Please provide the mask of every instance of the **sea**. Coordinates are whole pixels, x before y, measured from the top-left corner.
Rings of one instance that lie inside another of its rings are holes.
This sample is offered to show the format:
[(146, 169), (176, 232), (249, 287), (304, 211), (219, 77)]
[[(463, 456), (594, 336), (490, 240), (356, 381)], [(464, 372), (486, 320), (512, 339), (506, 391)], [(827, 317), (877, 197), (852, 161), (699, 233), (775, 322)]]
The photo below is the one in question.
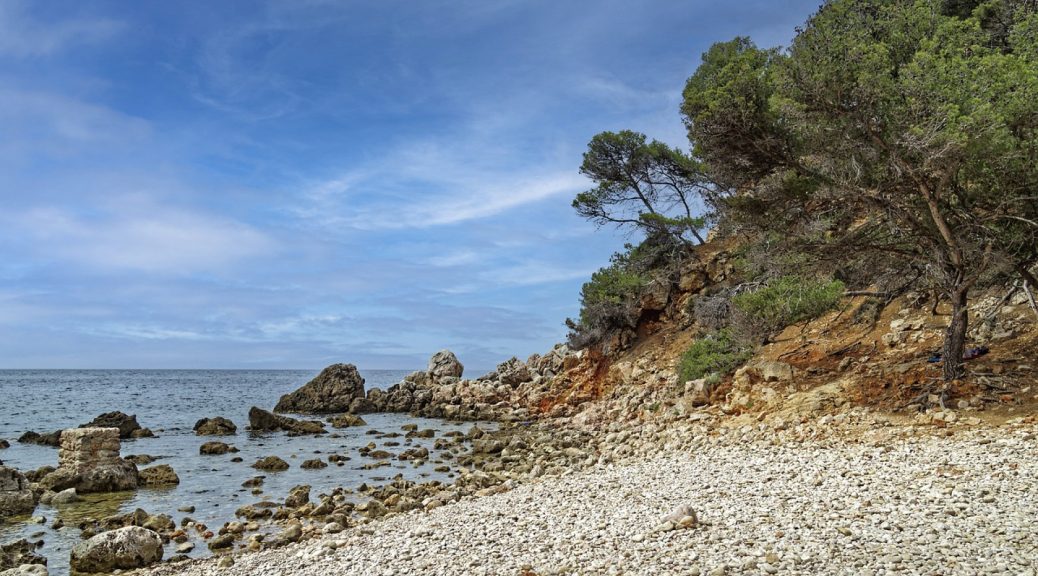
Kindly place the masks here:
[[(186, 515), (215, 531), (233, 518), (236, 508), (266, 499), (280, 502), (294, 485), (310, 484), (312, 497), (340, 486), (354, 489), (363, 483), (380, 485), (400, 473), (407, 479), (451, 481), (452, 473), (435, 473), (432, 462), (420, 465), (392, 460), (392, 466), (366, 470), (362, 466), (372, 461), (358, 455), (357, 449), (374, 441), (380, 448), (391, 439), (375, 439), (372, 431), (399, 432), (405, 423), (438, 430), (437, 437), (451, 430), (468, 430), (472, 425), (411, 417), (403, 414), (365, 414), (366, 426), (339, 429), (328, 426), (330, 435), (291, 437), (283, 433), (254, 434), (245, 430), (251, 405), (271, 410), (279, 397), (308, 382), (319, 370), (0, 370), (0, 437), (12, 445), (0, 451), (0, 461), (24, 472), (47, 465), (57, 466), (58, 448), (18, 443), (16, 439), (28, 430), (44, 433), (85, 424), (100, 414), (116, 410), (135, 415), (142, 427), (150, 428), (157, 437), (123, 440), (121, 455), (146, 454), (158, 459), (145, 467), (169, 463), (180, 477), (180, 485), (165, 489), (140, 489), (134, 492), (86, 496), (83, 502), (56, 508), (40, 504), (32, 516), (0, 522), (0, 544), (24, 538), (44, 542), (37, 552), (47, 558), (51, 576), (66, 576), (71, 548), (81, 540), (77, 524), (87, 517), (97, 518), (142, 509), (151, 514), (168, 514), (179, 524)], [(216, 416), (229, 417), (239, 428), (236, 436), (195, 436), (192, 427), (198, 419)], [(361, 372), (368, 388), (386, 388), (400, 381), (410, 371), (372, 370)], [(236, 446), (241, 452), (219, 456), (199, 456), (198, 446), (214, 439)], [(299, 468), (304, 459), (325, 459), (333, 453), (351, 457), (344, 465), (312, 470)], [(291, 465), (285, 472), (262, 472), (249, 465), (268, 455), (280, 456)], [(241, 483), (257, 475), (266, 476), (262, 495), (255, 496)], [(192, 532), (195, 549), (189, 555), (197, 558), (210, 554), (205, 543)], [(409, 446), (433, 447), (434, 439), (412, 439)], [(178, 513), (178, 507), (195, 506), (193, 514)], [(60, 517), (66, 527), (55, 529), (51, 526)], [(175, 544), (169, 545), (164, 557), (174, 555)], [(395, 454), (404, 446), (384, 447)], [(231, 461), (235, 455), (244, 459), (239, 464)]]

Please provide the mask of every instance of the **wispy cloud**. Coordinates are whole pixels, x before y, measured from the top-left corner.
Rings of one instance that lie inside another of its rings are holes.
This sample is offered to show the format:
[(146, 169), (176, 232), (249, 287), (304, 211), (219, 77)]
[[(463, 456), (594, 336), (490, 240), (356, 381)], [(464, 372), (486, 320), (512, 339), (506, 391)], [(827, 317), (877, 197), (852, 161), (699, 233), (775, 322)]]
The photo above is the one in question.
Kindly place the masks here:
[(0, 5), (0, 56), (19, 57), (48, 56), (76, 45), (93, 43), (109, 38), (120, 30), (123, 26), (119, 21), (103, 18), (75, 18), (43, 23), (32, 16), (29, 9), (33, 4), (19, 0), (4, 0)]
[(61, 208), (37, 208), (3, 217), (4, 224), (10, 230), (17, 230), (23, 238), (31, 238), (31, 247), (38, 259), (59, 261), (90, 271), (134, 271), (165, 275), (188, 275), (200, 272), (217, 272), (243, 260), (268, 254), (275, 249), (275, 243), (263, 233), (245, 224), (230, 219), (152, 202), (131, 199), (128, 204), (105, 209), (88, 217)]

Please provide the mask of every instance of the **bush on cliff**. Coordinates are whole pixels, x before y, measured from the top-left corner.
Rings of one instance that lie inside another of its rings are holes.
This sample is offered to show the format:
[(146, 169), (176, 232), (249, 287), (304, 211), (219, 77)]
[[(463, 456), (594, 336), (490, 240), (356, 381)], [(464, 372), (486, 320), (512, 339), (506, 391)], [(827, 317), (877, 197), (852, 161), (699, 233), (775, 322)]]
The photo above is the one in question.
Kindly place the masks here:
[(722, 330), (695, 341), (681, 357), (678, 371), (682, 382), (693, 380), (714, 375), (723, 376), (733, 371), (747, 361), (752, 355), (752, 350), (741, 344), (734, 338), (729, 330)]
[(732, 297), (732, 305), (734, 309), (734, 323), (740, 336), (748, 340), (760, 340), (792, 324), (815, 318), (835, 307), (844, 293), (844, 284), (838, 280), (823, 280), (790, 276), (785, 276), (770, 282), (764, 287), (754, 291), (741, 293)]

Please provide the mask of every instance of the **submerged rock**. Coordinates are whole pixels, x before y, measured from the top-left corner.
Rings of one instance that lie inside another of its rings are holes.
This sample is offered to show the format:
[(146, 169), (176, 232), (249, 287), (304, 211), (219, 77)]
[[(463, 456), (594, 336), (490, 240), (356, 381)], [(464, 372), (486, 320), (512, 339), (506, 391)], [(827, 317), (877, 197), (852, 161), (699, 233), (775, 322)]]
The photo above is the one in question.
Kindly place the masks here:
[(154, 487), (173, 486), (178, 485), (180, 480), (172, 467), (168, 464), (165, 464), (143, 469), (139, 471), (139, 479), (142, 486)]
[(141, 527), (131, 526), (102, 533), (76, 545), (71, 552), (70, 565), (74, 571), (88, 573), (109, 573), (119, 569), (132, 569), (147, 566), (161, 560), (163, 553), (162, 539), (156, 532)]
[(204, 418), (197, 421), (193, 428), (196, 435), (234, 435), (237, 431), (237, 427), (231, 420), (218, 416), (213, 418)]
[(34, 511), (37, 501), (36, 497), (30, 486), (29, 481), (17, 470), (11, 467), (0, 466), (0, 518), (29, 514)]
[(253, 464), (252, 467), (260, 470), (269, 471), (283, 471), (289, 469), (289, 464), (282, 459), (276, 456), (268, 456), (263, 458), (262, 458)]
[(212, 441), (204, 443), (200, 446), (199, 451), (200, 455), (222, 455), (226, 454), (231, 450), (231, 446), (225, 443), (216, 441)]
[(56, 447), (60, 446), (60, 437), (63, 430), (58, 430), (53, 432), (42, 434), (32, 431), (25, 432), (16, 440), (20, 443), (25, 443)]
[(368, 425), (366, 421), (358, 415), (347, 413), (331, 418), (330, 421), (331, 425), (336, 428), (343, 428)]
[(282, 396), (273, 411), (313, 414), (348, 412), (356, 399), (365, 399), (364, 380), (353, 364), (334, 364), (327, 367), (315, 378), (294, 392)]
[(326, 433), (323, 423), (316, 421), (303, 421), (271, 413), (254, 406), (249, 410), (250, 430), (255, 431), (276, 431), (280, 430), (297, 434), (321, 434)]

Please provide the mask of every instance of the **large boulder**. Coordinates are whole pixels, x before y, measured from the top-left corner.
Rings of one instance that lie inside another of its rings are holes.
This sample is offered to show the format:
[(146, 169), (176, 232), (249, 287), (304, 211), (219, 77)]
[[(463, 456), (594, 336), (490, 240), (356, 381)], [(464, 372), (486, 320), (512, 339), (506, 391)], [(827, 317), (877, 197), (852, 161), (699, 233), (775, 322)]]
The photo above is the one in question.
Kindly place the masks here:
[(119, 411), (114, 411), (99, 415), (95, 419), (88, 423), (80, 425), (79, 428), (117, 428), (119, 431), (119, 439), (125, 439), (145, 437), (150, 437), (154, 436), (151, 430), (140, 426), (135, 415), (128, 415)]
[(231, 420), (218, 416), (213, 418), (204, 418), (197, 421), (193, 428), (196, 435), (234, 435), (238, 431), (236, 426)]
[(0, 466), (0, 519), (7, 517), (29, 514), (35, 509), (37, 500), (28, 480), (17, 470), (11, 467)]
[(449, 377), (458, 378), (462, 376), (464, 367), (457, 358), (454, 353), (448, 350), (443, 350), (434, 354), (431, 358), (428, 365), (428, 374), (436, 381)]
[(276, 431), (280, 430), (295, 434), (321, 434), (326, 433), (323, 423), (316, 421), (303, 421), (271, 413), (254, 406), (249, 411), (250, 430), (255, 431)]
[(326, 368), (315, 378), (294, 392), (282, 396), (273, 411), (311, 414), (337, 413), (349, 411), (354, 401), (365, 398), (364, 381), (353, 364), (334, 364)]
[(161, 560), (163, 553), (162, 538), (155, 532), (138, 526), (132, 526), (101, 533), (76, 545), (71, 552), (70, 565), (73, 571), (85, 573), (110, 573), (116, 570), (134, 569), (150, 565)]
[(135, 489), (139, 481), (139, 474), (135, 464), (119, 457), (120, 444), (118, 428), (79, 428), (62, 431), (58, 468), (41, 479), (43, 487), (57, 492), (74, 487), (80, 494), (123, 491)]

